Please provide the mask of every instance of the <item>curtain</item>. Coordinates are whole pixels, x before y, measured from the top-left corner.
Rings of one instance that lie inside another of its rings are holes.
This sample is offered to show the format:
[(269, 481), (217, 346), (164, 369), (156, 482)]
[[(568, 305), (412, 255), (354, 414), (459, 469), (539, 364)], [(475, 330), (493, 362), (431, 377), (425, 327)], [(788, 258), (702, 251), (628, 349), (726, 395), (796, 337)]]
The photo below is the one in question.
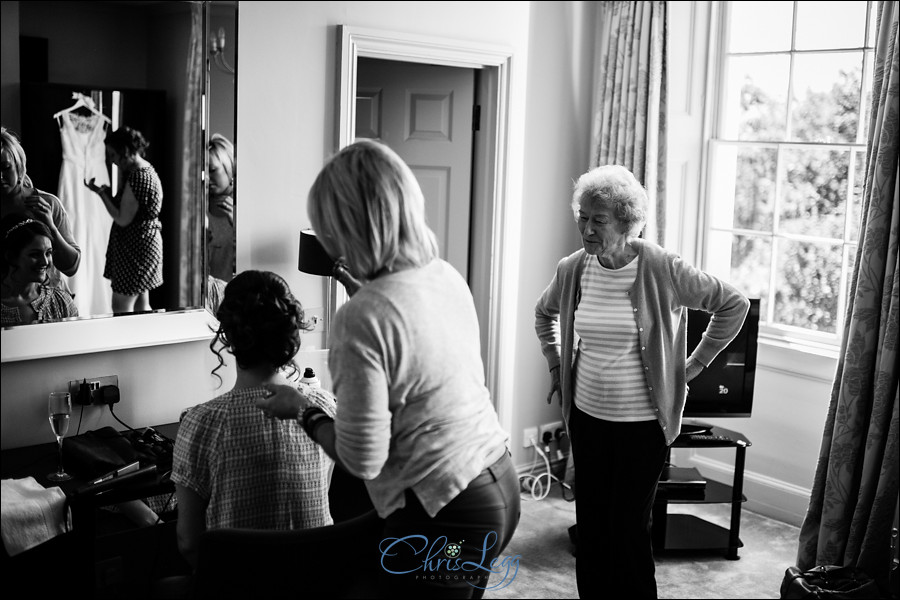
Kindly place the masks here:
[(190, 307), (200, 305), (206, 267), (204, 259), (206, 202), (205, 197), (205, 183), (195, 175), (201, 171), (205, 162), (206, 151), (202, 129), (196, 126), (202, 117), (202, 98), (206, 77), (204, 55), (205, 24), (203, 8), (204, 3), (195, 2), (191, 4), (191, 35), (188, 55), (185, 108), (184, 115), (182, 163), (180, 255), (179, 262), (179, 306)]
[(891, 529), (898, 500), (898, 227), (900, 187), (898, 180), (898, 116), (900, 68), (898, 64), (898, 2), (878, 2), (871, 120), (868, 131), (866, 173), (863, 188), (861, 234), (851, 286), (851, 299), (808, 511), (801, 527), (797, 566), (803, 570), (818, 565), (856, 566), (875, 578), (882, 590), (886, 590), (889, 570)]
[(662, 244), (665, 230), (666, 58), (666, 43), (667, 3), (663, 1), (605, 1), (598, 4), (598, 38), (594, 96), (594, 120), (592, 130), (591, 166), (618, 164), (630, 169), (648, 191), (649, 205), (644, 238)]

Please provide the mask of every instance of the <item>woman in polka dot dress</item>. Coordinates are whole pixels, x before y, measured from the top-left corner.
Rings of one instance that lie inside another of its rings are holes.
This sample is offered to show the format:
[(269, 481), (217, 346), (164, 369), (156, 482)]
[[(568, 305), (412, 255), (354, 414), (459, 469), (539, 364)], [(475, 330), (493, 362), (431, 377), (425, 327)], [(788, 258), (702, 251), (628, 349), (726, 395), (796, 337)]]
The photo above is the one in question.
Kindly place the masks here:
[(120, 313), (150, 310), (149, 291), (162, 285), (162, 243), (160, 215), (163, 196), (161, 182), (154, 168), (144, 157), (145, 150), (149, 144), (140, 132), (129, 127), (123, 127), (107, 135), (105, 140), (107, 159), (119, 167), (122, 185), (118, 194), (113, 196), (108, 186), (96, 186), (93, 180), (86, 182), (87, 186), (101, 197), (107, 210), (113, 219), (107, 251), (104, 277), (111, 280), (113, 312)]

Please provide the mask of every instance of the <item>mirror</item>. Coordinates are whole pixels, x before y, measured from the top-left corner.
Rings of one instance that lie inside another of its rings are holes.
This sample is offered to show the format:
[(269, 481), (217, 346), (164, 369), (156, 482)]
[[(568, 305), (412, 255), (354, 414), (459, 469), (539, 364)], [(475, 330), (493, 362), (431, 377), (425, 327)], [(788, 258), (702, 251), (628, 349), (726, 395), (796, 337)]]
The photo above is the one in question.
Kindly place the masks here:
[[(126, 125), (140, 130), (149, 143), (145, 157), (159, 175), (164, 195), (159, 215), (162, 239), (162, 285), (150, 291), (151, 312), (180, 312), (205, 306), (207, 294), (207, 145), (211, 132), (218, 132), (234, 141), (236, 75), (217, 68), (211, 53), (210, 31), (222, 32), (218, 48), (227, 66), (236, 66), (237, 2), (183, 2), (3, 1), (2, 125), (20, 134), (28, 160), (28, 173), (37, 188), (58, 196), (68, 213), (82, 256), (81, 265), (70, 282), (79, 311), (78, 321), (127, 316), (112, 313), (110, 281), (103, 276), (111, 218), (102, 209), (102, 201), (93, 193), (64, 192), (63, 147), (66, 135), (54, 115), (75, 105), (74, 91), (86, 96), (111, 120), (110, 131)], [(69, 322), (22, 328), (66, 327)], [(111, 183), (117, 180), (117, 172), (107, 163)], [(83, 109), (70, 112), (88, 115)]]

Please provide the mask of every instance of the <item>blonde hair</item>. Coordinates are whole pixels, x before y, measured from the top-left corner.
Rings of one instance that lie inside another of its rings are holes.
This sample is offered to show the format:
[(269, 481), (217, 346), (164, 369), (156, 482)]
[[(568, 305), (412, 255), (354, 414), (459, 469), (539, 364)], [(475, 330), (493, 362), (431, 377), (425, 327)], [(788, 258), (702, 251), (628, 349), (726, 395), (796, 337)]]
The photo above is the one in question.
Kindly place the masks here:
[(17, 178), (16, 185), (20, 185), (25, 188), (32, 188), (33, 186), (30, 178), (27, 174), (27, 159), (26, 154), (17, 134), (3, 126), (0, 130), (0, 149), (5, 150), (11, 155), (14, 168)]
[(215, 156), (222, 165), (230, 182), (233, 182), (236, 175), (236, 167), (234, 157), (234, 146), (232, 142), (220, 133), (215, 133), (210, 136), (208, 147), (209, 152)]
[(436, 236), (426, 223), (424, 197), (416, 179), (406, 163), (392, 150), (381, 142), (365, 139), (345, 147), (329, 160), (318, 175), (310, 189), (308, 197), (308, 213), (313, 227), (326, 251), (335, 259), (344, 257), (355, 276), (369, 280), (387, 272), (425, 265), (438, 256)]
[(630, 236), (637, 236), (645, 225), (648, 200), (646, 191), (629, 169), (619, 165), (602, 165), (594, 168), (580, 176), (575, 184), (571, 205), (576, 221), (582, 205), (585, 201), (598, 202), (603, 206), (612, 210), (615, 217), (623, 227), (623, 232)]

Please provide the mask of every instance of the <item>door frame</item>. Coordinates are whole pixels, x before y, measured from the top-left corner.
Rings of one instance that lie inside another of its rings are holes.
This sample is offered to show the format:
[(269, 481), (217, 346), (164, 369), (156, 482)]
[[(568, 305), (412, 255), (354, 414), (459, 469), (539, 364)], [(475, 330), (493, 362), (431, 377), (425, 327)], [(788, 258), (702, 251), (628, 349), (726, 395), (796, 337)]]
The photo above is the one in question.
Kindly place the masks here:
[[(475, 103), (481, 106), (481, 127), (473, 146), (469, 279), (481, 330), (482, 357), (485, 364), (486, 383), (502, 426), (509, 432), (512, 424), (511, 396), (503, 393), (500, 355), (506, 340), (514, 340), (514, 331), (508, 331), (501, 314), (503, 302), (501, 281), (507, 259), (508, 194), (507, 190), (510, 86), (513, 53), (507, 47), (442, 38), (343, 25), (338, 25), (338, 59), (335, 152), (354, 141), (355, 121), (357, 58), (364, 57), (474, 69), (476, 76)], [(326, 310), (336, 309), (347, 298), (341, 289), (334, 305)]]

